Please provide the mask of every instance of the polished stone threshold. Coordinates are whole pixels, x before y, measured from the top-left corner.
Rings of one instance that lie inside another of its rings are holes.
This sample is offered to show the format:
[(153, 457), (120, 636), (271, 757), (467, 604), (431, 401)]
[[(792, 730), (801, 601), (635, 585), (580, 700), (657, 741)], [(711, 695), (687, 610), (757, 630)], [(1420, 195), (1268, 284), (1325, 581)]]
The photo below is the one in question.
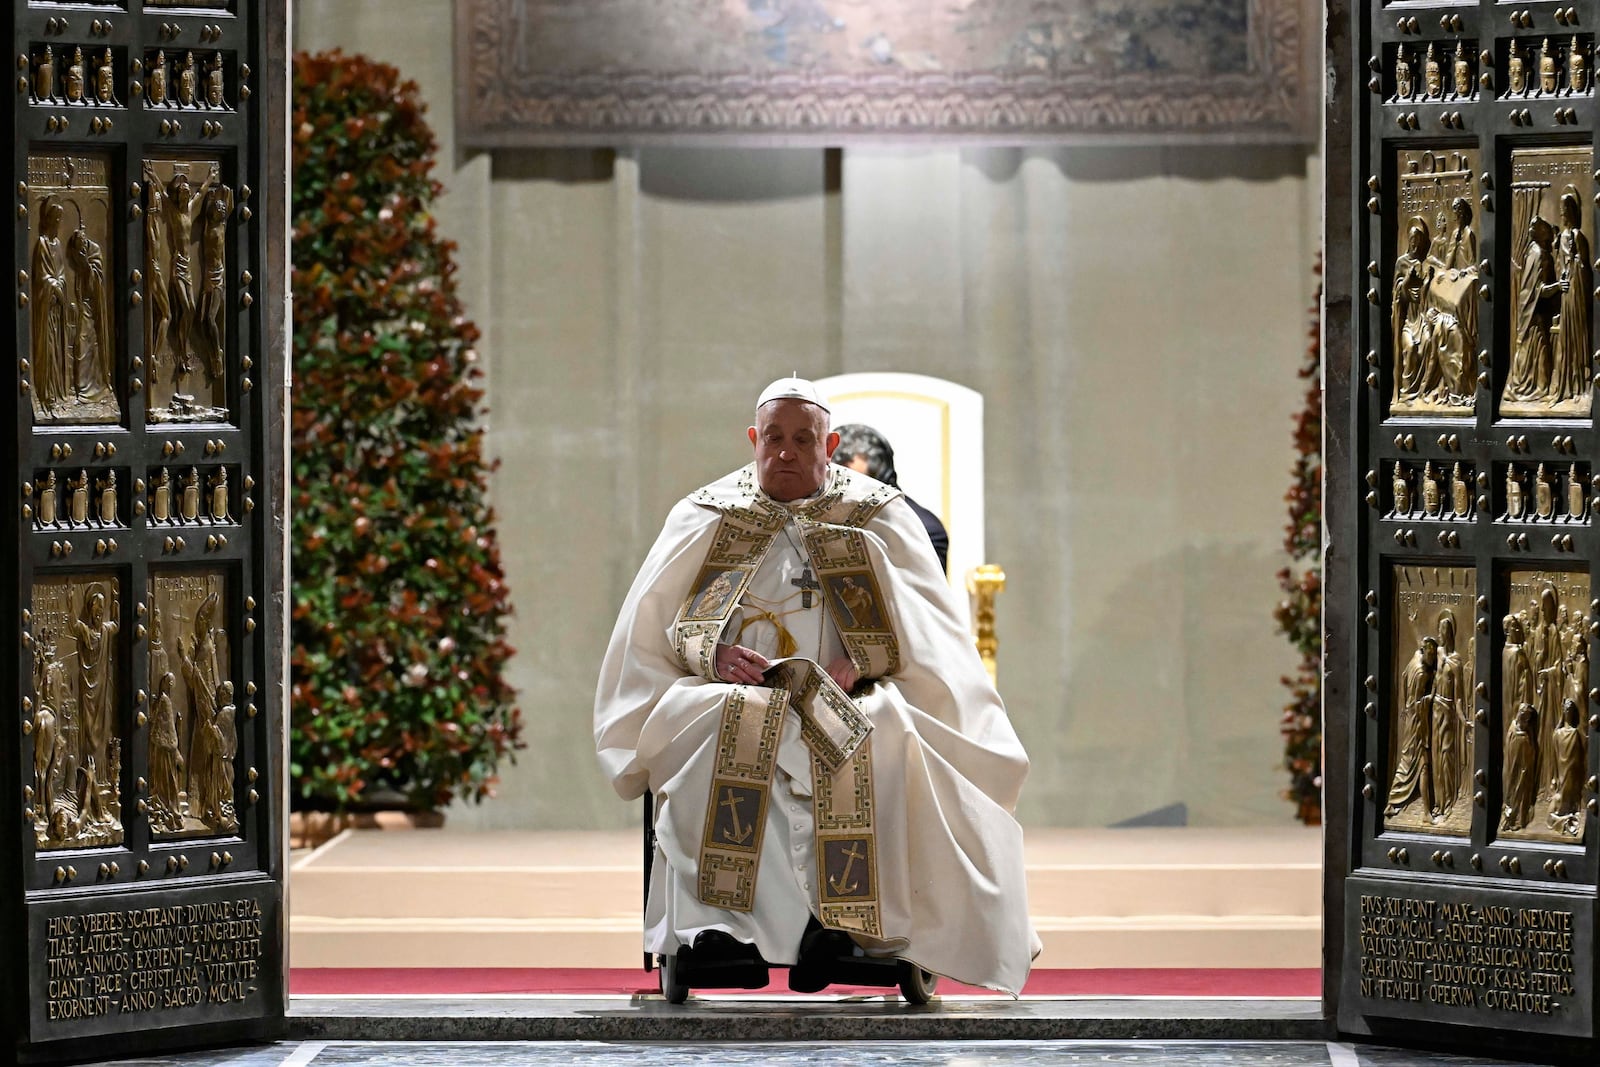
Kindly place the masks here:
[(686, 1005), (668, 1005), (658, 994), (627, 997), (482, 996), (451, 998), (419, 996), (370, 997), (291, 997), (288, 1036), (299, 1041), (558, 1041), (659, 1042), (973, 1041), (1094, 1040), (1318, 1041), (1331, 1036), (1318, 999), (1104, 998), (1079, 997), (1007, 999), (998, 997), (938, 998), (925, 1007), (914, 1007), (893, 996), (826, 997), (693, 996)]
[(854, 1067), (1090, 1067), (1106, 1063), (1137, 1067), (1501, 1067), (1508, 1062), (1497, 1058), (1465, 1057), (1315, 1041), (1292, 1042), (1110, 1041), (1072, 1040), (919, 1043), (902, 1041), (749, 1043), (495, 1042), (361, 1042), (309, 1041), (122, 1061), (117, 1067), (835, 1067), (844, 1062)]

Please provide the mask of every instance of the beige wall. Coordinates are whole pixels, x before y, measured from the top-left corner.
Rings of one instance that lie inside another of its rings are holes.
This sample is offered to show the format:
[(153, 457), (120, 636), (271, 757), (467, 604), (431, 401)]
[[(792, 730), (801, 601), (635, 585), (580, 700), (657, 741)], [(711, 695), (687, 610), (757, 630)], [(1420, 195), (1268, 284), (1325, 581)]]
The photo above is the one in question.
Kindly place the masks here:
[(440, 226), (459, 243), (467, 311), (485, 331), (491, 451), (504, 461), (492, 485), (517, 613), (510, 630), (530, 746), (504, 774), (499, 800), (452, 812), (453, 825), (480, 827), (615, 827), (637, 820), (596, 772), (589, 725), (593, 680), (618, 602), (672, 501), (748, 458), (743, 433), (755, 391), (777, 374), (896, 370), (944, 376), (983, 392), (987, 402), (988, 549), (1011, 580), (998, 605), (1003, 693), (1035, 764), (1020, 814), (1029, 825), (1102, 825), (1182, 801), (1196, 824), (1246, 825), (1287, 822), (1276, 721), (1293, 655), (1271, 625), (1285, 492), (1319, 216), (1315, 158), (1295, 149), (1210, 148), (845, 150), (834, 182), (820, 150), (522, 151), (457, 159), (451, 135), (449, 0), (298, 0), (298, 46), (343, 48), (397, 64), (421, 85), (442, 144)]

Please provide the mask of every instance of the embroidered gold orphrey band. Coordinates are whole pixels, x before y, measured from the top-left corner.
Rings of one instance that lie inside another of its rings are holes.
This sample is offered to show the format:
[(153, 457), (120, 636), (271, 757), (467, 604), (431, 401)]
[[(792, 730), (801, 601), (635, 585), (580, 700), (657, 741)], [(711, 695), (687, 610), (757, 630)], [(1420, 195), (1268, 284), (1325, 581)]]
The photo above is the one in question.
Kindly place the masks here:
[(898, 672), (901, 660), (899, 642), (894, 632), (877, 575), (873, 571), (862, 532), (850, 526), (801, 522), (809, 555), (821, 583), (825, 599), (850, 658), (863, 678), (877, 678)]
[[(753, 910), (762, 838), (785, 707), (795, 707), (813, 760), (819, 919), (829, 927), (881, 938), (869, 733), (871, 723), (817, 663), (797, 658), (778, 664), (769, 687), (735, 686), (725, 700), (699, 861), (699, 895), (704, 904), (742, 911)], [(716, 682), (716, 643), (758, 567), (791, 515), (797, 522), (824, 590), (824, 597), (851, 659), (864, 678), (880, 677), (899, 668), (899, 645), (859, 528), (899, 492), (835, 466), (820, 497), (792, 509), (779, 506), (757, 490), (753, 466), (698, 492), (690, 499), (722, 513), (712, 546), (673, 627), (674, 649), (683, 669)]]
[(717, 755), (699, 858), (698, 895), (705, 904), (746, 912), (752, 909), (772, 777), (788, 693), (782, 688), (735, 686), (725, 701), (717, 743)]

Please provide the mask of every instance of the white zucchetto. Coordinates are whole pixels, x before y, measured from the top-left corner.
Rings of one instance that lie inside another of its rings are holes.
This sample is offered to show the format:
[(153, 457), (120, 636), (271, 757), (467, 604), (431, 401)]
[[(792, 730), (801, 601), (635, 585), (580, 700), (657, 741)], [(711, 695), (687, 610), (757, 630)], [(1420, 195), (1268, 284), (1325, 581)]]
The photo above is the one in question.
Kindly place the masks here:
[(773, 380), (761, 393), (756, 406), (757, 410), (768, 403), (779, 399), (796, 399), (806, 401), (816, 405), (831, 414), (831, 408), (811, 381), (793, 376)]

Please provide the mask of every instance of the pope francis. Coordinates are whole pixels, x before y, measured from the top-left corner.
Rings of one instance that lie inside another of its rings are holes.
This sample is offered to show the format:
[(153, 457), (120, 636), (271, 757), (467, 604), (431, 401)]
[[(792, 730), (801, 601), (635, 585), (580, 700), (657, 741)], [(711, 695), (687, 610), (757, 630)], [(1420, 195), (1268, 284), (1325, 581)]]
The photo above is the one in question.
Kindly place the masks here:
[(806, 968), (807, 944), (846, 937), (868, 955), (901, 958), (936, 975), (1016, 994), (1040, 946), (1028, 916), (1021, 829), (1012, 815), (1029, 763), (964, 627), (922, 524), (897, 490), (829, 461), (837, 442), (827, 405), (810, 382), (791, 377), (773, 383), (760, 395), (750, 436), (755, 462), (691, 494), (673, 509), (622, 605), (597, 684), (594, 726), (602, 768), (624, 799), (655, 791), (657, 847), (645, 916), (645, 950), (669, 956), (708, 937), (736, 943), (771, 964), (791, 966), (792, 988), (821, 988)]

